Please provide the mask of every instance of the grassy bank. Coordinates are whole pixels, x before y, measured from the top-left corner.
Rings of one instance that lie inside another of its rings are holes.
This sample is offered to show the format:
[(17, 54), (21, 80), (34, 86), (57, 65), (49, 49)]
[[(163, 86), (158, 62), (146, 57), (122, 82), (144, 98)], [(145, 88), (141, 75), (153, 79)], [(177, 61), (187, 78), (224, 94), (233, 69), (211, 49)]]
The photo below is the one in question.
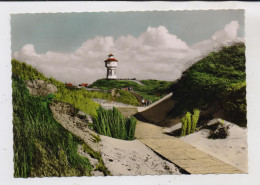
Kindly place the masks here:
[(83, 176), (90, 175), (92, 168), (88, 159), (80, 156), (77, 152), (77, 145), (83, 143), (75, 136), (62, 127), (53, 117), (48, 105), (51, 102), (52, 96), (47, 95), (46, 97), (31, 96), (22, 79), (17, 78), (13, 78), (13, 119), (14, 147), (14, 177), (27, 177), (58, 176)]
[(48, 78), (34, 68), (29, 65), (20, 62), (16, 60), (12, 60), (12, 73), (13, 77), (20, 78), (24, 80), (33, 80), (38, 79), (52, 84), (56, 86), (58, 90), (55, 94), (55, 100), (70, 104), (79, 109), (80, 109), (88, 114), (93, 116), (96, 115), (96, 109), (99, 105), (90, 99), (92, 98), (97, 98), (110, 99), (111, 95), (107, 93), (99, 92), (89, 92), (85, 90), (81, 89), (74, 89), (68, 88), (62, 83), (58, 81), (53, 78)]
[(245, 48), (244, 44), (236, 44), (232, 46), (223, 48), (218, 52), (213, 52), (195, 64), (184, 72), (180, 80), (177, 81), (173, 86), (173, 96), (176, 102), (176, 104), (172, 112), (173, 116), (178, 116), (187, 112), (195, 108), (199, 108), (202, 110), (208, 110), (214, 106), (219, 105), (219, 110), (221, 109), (225, 112), (225, 116), (228, 120), (236, 123), (242, 126), (246, 126), (246, 85), (245, 80), (246, 76), (245, 69)]
[(109, 90), (113, 88), (117, 88), (117, 89), (130, 87), (134, 88), (132, 89), (144, 98), (152, 100), (153, 102), (170, 93), (171, 91), (171, 85), (174, 83), (172, 82), (156, 80), (141, 80), (140, 82), (144, 84), (145, 85), (141, 85), (137, 83), (132, 81), (120, 80), (113, 80), (101, 79), (96, 81), (89, 87), (94, 87), (96, 86), (101, 89), (104, 90)]

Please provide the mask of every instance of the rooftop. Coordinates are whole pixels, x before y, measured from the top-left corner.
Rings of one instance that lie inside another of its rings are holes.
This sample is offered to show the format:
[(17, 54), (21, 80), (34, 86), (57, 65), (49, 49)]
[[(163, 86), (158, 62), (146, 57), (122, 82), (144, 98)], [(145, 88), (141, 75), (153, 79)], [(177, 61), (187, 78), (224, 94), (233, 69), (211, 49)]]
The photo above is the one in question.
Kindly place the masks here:
[(103, 62), (109, 62), (113, 61), (118, 62), (118, 60), (113, 57), (114, 55), (113, 54), (109, 54), (108, 56), (109, 58)]

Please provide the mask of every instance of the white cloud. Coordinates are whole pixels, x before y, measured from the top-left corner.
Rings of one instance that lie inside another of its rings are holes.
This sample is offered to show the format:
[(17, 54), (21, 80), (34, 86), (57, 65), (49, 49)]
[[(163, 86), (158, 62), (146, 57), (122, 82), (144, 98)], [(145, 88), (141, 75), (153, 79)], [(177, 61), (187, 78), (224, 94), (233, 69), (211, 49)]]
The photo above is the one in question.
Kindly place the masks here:
[(156, 28), (150, 27), (138, 37), (133, 37), (132, 35), (122, 36), (115, 40), (113, 37), (106, 37), (100, 36), (90, 39), (83, 43), (81, 47), (74, 52), (68, 53), (64, 53), (49, 51), (44, 54), (40, 54), (36, 53), (33, 44), (26, 44), (20, 51), (14, 53), (13, 57), (19, 61), (23, 61), (35, 67), (49, 77), (51, 76), (63, 82), (70, 82), (78, 84), (84, 82), (91, 83), (97, 79), (105, 77), (106, 71), (104, 61), (111, 51), (119, 61), (117, 72), (117, 76), (120, 78), (154, 79), (167, 80), (171, 81), (179, 78), (182, 72), (193, 62), (202, 55), (219, 47), (219, 43), (224, 44), (240, 40), (237, 36), (237, 32), (239, 25), (237, 21), (232, 21), (222, 30), (217, 31), (210, 39), (202, 41), (196, 44), (189, 46), (175, 35), (169, 33), (166, 27), (160, 26)]
[(212, 37), (212, 40), (217, 41), (222, 41), (224, 42), (229, 40), (233, 40), (237, 38), (237, 32), (239, 28), (239, 24), (238, 21), (231, 21), (230, 23), (225, 26), (223, 30), (220, 30), (216, 32), (215, 33)]
[(229, 24), (225, 25), (224, 29), (219, 30), (214, 33), (210, 39), (206, 40), (196, 43), (191, 46), (192, 49), (200, 51), (202, 55), (203, 56), (207, 54), (212, 51), (216, 51), (223, 46), (227, 46), (232, 44), (235, 42), (244, 42), (244, 38), (241, 38), (237, 36), (238, 28), (239, 30), (239, 25), (238, 21), (231, 21)]

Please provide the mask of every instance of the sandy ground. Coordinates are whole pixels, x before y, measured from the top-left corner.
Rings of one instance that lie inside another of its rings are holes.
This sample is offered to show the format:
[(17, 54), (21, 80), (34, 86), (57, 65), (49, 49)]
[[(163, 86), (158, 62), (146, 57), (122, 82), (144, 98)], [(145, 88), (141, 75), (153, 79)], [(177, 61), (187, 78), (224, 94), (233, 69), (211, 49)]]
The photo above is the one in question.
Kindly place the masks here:
[[(180, 138), (182, 140), (213, 156), (225, 162), (238, 168), (246, 173), (248, 172), (248, 164), (247, 147), (248, 149), (247, 140), (247, 128), (243, 128), (229, 122), (225, 121), (225, 125), (226, 124), (230, 125), (229, 136), (225, 139), (217, 139), (215, 140), (211, 139), (207, 139), (210, 131), (206, 129), (201, 130), (197, 132)], [(180, 128), (180, 124), (164, 130), (170, 132), (176, 129)], [(210, 122), (215, 122), (219, 119), (215, 119)]]
[[(156, 155), (153, 151), (137, 140), (131, 141), (126, 141), (112, 138), (105, 136), (100, 135), (101, 139), (101, 142), (97, 143), (93, 141), (93, 137), (91, 135), (95, 135), (97, 134), (88, 128), (86, 122), (85, 122), (77, 117), (74, 117), (69, 114), (73, 108), (69, 105), (61, 102), (56, 102), (58, 103), (53, 103), (50, 107), (53, 113), (54, 118), (62, 124), (65, 129), (76, 135), (95, 150), (101, 153), (104, 163), (108, 170), (114, 175), (151, 175), (174, 174), (181, 174), (175, 165), (163, 159)], [(81, 146), (79, 145), (78, 152), (89, 159), (93, 167), (97, 164), (96, 159), (91, 158), (88, 154), (83, 151)], [(93, 171), (93, 176), (102, 176), (104, 173), (97, 171)]]
[(93, 98), (92, 100), (97, 103), (101, 104), (103, 108), (112, 109), (114, 107), (134, 107), (136, 106), (129, 105), (119, 102), (107, 100), (101, 99), (95, 99)]
[(137, 140), (130, 141), (126, 141), (112, 138), (105, 136), (101, 136), (102, 144), (101, 153), (106, 167), (111, 171), (113, 175), (151, 175), (174, 174), (181, 174), (175, 165), (163, 159), (156, 155), (153, 151)]

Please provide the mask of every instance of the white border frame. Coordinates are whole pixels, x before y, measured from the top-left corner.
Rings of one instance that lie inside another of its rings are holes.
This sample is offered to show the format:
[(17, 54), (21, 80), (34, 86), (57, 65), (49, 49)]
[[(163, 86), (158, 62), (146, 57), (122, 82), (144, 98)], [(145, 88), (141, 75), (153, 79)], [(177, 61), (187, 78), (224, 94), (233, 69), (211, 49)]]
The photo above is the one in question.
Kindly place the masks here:
[[(154, 185), (171, 184), (185, 185), (190, 184), (197, 185), (220, 184), (230, 184), (243, 185), (248, 184), (252, 185), (260, 183), (260, 152), (259, 153), (260, 140), (257, 136), (260, 131), (259, 110), (260, 112), (260, 84), (258, 80), (260, 77), (259, 68), (260, 70), (260, 54), (259, 50), (260, 42), (260, 2), (164, 2), (108, 2), (0, 2), (0, 54), (1, 58), (0, 75), (1, 86), (0, 95), (0, 122), (1, 126), (0, 131), (0, 184), (17, 184), (21, 185), (56, 184), (68, 185), (71, 184), (75, 185), (88, 184), (109, 184), (113, 185), (144, 184)], [(31, 178), (27, 179), (19, 178), (13, 178), (13, 150), (12, 146), (13, 142), (12, 125), (12, 100), (11, 77), (11, 46), (10, 23), (10, 14), (15, 13), (27, 13), (72, 12), (87, 12), (110, 11), (125, 11), (182, 10), (208, 10), (210, 9), (245, 9), (246, 56), (247, 88), (248, 118), (248, 126), (249, 174), (202, 175), (180, 175), (148, 176), (101, 177), (73, 177), (69, 178), (65, 177), (59, 178), (54, 177), (50, 178)]]

